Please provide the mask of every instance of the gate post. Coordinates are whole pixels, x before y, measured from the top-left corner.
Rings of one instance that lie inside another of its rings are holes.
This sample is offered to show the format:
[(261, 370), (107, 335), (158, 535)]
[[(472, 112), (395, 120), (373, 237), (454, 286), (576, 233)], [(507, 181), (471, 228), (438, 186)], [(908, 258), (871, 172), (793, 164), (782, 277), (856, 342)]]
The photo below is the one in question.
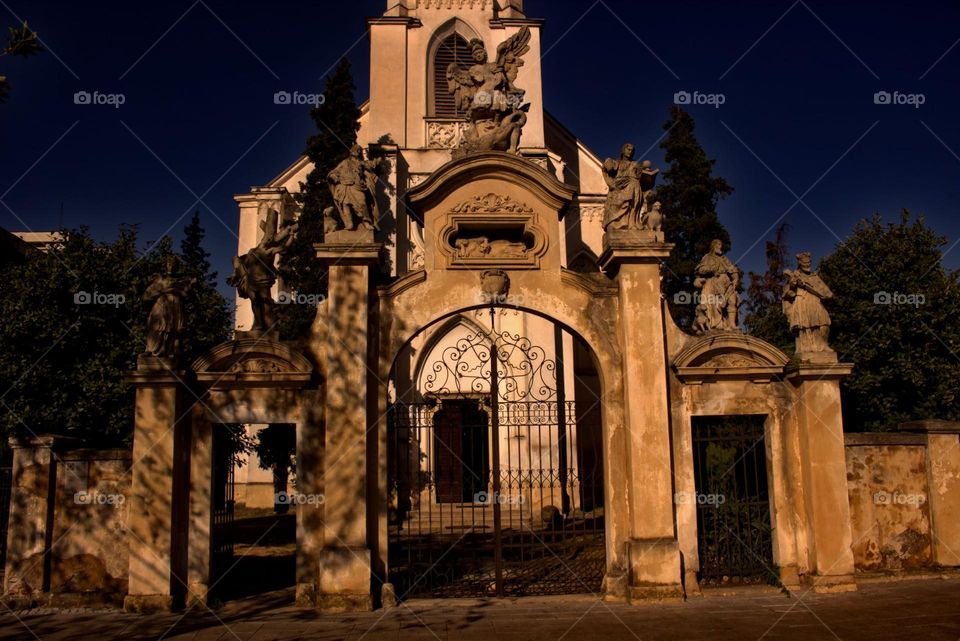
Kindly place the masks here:
[(625, 551), (628, 583), (627, 597), (633, 599), (683, 597), (681, 559), (675, 528), (667, 382), (667, 358), (661, 288), (661, 264), (669, 255), (674, 245), (660, 241), (656, 232), (630, 230), (607, 232), (604, 237), (604, 250), (600, 260), (601, 267), (611, 275), (615, 273), (619, 289), (619, 318), (617, 323), (622, 359), (624, 418), (628, 435), (627, 470), (609, 470), (611, 478), (628, 478), (629, 522), (630, 540)]
[(141, 356), (138, 369), (126, 376), (136, 389), (131, 484), (127, 527), (130, 551), (128, 593), (124, 601), (124, 609), (135, 612), (168, 611), (175, 607), (174, 598), (182, 597), (186, 589), (187, 543), (187, 529), (189, 516), (189, 491), (186, 480), (189, 476), (189, 459), (191, 412), (186, 404), (184, 372), (171, 369), (172, 363), (165, 359)]
[(832, 362), (813, 363), (803, 362), (788, 368), (787, 377), (797, 388), (794, 412), (799, 435), (799, 466), (804, 499), (802, 507), (807, 530), (807, 563), (811, 574), (807, 577), (816, 592), (856, 591), (847, 482), (839, 380), (852, 372), (852, 364), (836, 362), (835, 356)]
[(328, 297), (325, 317), (317, 318), (324, 326), (315, 328), (324, 335), (320, 341), (326, 376), (324, 410), (322, 481), (324, 495), (322, 548), (319, 555), (317, 608), (329, 611), (369, 610), (373, 608), (374, 575), (372, 553), (378, 546), (377, 536), (369, 539), (371, 519), (377, 520), (375, 477), (371, 479), (368, 470), (376, 468), (378, 433), (371, 427), (377, 425), (376, 326), (373, 320), (371, 270), (378, 262), (382, 245), (374, 242), (372, 231), (340, 231), (327, 234), (325, 243), (316, 245), (317, 257), (328, 268)]

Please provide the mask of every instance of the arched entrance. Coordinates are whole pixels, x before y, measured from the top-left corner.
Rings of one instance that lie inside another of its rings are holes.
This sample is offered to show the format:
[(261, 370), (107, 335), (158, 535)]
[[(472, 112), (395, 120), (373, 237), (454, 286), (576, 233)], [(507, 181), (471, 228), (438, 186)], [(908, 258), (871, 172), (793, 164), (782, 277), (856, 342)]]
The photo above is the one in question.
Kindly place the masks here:
[(606, 571), (600, 383), (588, 346), (554, 321), (508, 307), (490, 307), (471, 311), (422, 329), (400, 352), (391, 371), (391, 402), (388, 412), (388, 577), (398, 596), (510, 596), (599, 592)]

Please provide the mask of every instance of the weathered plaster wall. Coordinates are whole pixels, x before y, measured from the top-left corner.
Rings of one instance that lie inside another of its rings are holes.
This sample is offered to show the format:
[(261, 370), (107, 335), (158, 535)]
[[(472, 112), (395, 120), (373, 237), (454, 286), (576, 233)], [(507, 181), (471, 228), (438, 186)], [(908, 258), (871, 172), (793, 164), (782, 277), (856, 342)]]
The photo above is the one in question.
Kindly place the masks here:
[(931, 530), (925, 436), (921, 435), (881, 434), (847, 434), (846, 441), (847, 482), (850, 501), (851, 525), (855, 563), (858, 570), (905, 570), (932, 565)]
[(120, 602), (127, 589), (129, 558), (129, 550), (125, 525), (127, 514), (127, 497), (131, 481), (130, 469), (131, 457), (129, 450), (78, 450), (65, 453), (58, 460), (56, 501), (54, 518), (50, 589), (62, 602), (66, 599), (90, 599)]

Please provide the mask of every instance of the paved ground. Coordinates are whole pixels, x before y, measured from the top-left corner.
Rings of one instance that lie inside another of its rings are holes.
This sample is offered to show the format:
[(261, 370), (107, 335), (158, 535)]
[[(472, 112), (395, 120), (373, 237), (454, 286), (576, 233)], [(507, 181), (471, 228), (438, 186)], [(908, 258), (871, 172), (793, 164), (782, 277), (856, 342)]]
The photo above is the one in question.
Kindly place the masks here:
[(232, 603), (213, 612), (141, 617), (116, 612), (56, 613), (32, 612), (0, 615), (0, 639), (56, 641), (165, 639), (178, 640), (292, 641), (297, 640), (493, 641), (503, 639), (523, 641), (563, 641), (756, 640), (787, 640), (876, 641), (884, 639), (938, 641), (957, 641), (960, 636), (960, 580), (929, 580), (863, 585), (855, 594), (790, 596), (767, 592), (697, 598), (680, 604), (635, 606), (602, 603), (591, 597), (567, 597), (499, 601), (485, 600), (414, 601), (390, 610), (354, 615), (324, 615), (278, 606), (265, 598)]

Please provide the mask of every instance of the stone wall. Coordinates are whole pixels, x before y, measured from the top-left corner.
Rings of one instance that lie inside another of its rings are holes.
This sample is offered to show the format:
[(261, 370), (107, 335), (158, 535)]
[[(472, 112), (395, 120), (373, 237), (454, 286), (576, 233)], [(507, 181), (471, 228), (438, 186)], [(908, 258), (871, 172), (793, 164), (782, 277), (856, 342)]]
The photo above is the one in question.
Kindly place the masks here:
[(931, 566), (933, 562), (926, 454), (926, 437), (921, 434), (877, 434), (847, 434), (846, 439), (847, 476), (855, 563), (858, 570), (907, 570)]
[(41, 437), (13, 444), (14, 452), (9, 534), (4, 586), (4, 600), (21, 608), (38, 605), (87, 606), (107, 603), (120, 604), (126, 591), (129, 559), (126, 527), (126, 499), (129, 492), (131, 459), (129, 450), (68, 449), (77, 444), (67, 439)]
[(855, 563), (858, 571), (907, 571), (922, 568), (939, 568), (960, 566), (960, 466), (960, 423), (935, 420), (926, 420), (900, 424), (901, 433), (845, 434), (847, 474)]
[(57, 486), (51, 554), (50, 590), (57, 602), (64, 605), (72, 601), (80, 603), (102, 600), (121, 604), (127, 588), (129, 561), (129, 550), (125, 525), (127, 516), (127, 496), (129, 492), (131, 457), (129, 450), (75, 450), (57, 456)]

